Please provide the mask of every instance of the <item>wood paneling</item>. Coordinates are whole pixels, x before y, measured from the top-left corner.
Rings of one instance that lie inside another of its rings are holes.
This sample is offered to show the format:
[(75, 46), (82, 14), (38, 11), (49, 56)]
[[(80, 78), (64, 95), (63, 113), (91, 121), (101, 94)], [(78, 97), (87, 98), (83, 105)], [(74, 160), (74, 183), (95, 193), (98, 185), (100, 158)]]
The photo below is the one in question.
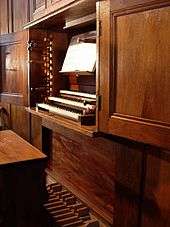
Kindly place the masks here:
[(128, 9), (139, 8), (139, 10), (142, 6), (145, 10), (146, 5), (147, 6), (161, 4), (161, 3), (163, 4), (167, 4), (168, 2), (168, 0), (130, 0), (126, 1), (114, 0), (109, 1), (111, 2), (111, 10), (114, 11), (124, 11), (124, 9), (130, 10)]
[[(45, 21), (45, 24), (53, 21), (54, 27), (58, 25), (56, 22), (57, 22), (59, 18), (59, 21), (63, 20), (69, 22), (87, 15), (94, 13), (96, 8), (96, 0), (82, 0), (78, 1), (72, 0), (43, 0), (38, 0), (40, 1), (34, 0), (30, 0), (30, 4), (34, 10), (30, 10), (33, 11), (33, 23), (42, 22), (43, 20), (43, 24)], [(45, 19), (49, 18), (48, 22)], [(62, 14), (59, 16), (58, 12)], [(50, 17), (51, 14), (51, 19)]]
[(170, 196), (169, 198), (170, 190), (170, 157), (169, 152), (165, 150), (165, 151), (154, 148), (147, 150), (148, 156), (147, 155), (146, 166), (146, 174), (145, 185), (142, 215), (142, 227), (152, 227), (157, 226), (162, 227), (166, 227), (170, 226)]
[(23, 32), (13, 33), (1, 36), (0, 39), (0, 50), (1, 66), (0, 64), (1, 70), (0, 74), (2, 82), (1, 89), (1, 100), (9, 103), (13, 103), (21, 105), (28, 105), (28, 87), (27, 64), (27, 32), (25, 31)]
[(42, 126), (41, 122), (42, 124), (42, 119), (39, 117), (35, 115), (32, 115), (31, 113), (31, 136), (30, 140), (31, 144), (40, 150), (42, 150)]
[(25, 109), (25, 107), (21, 106), (13, 105), (12, 103), (11, 108), (11, 129), (23, 138), (28, 141), (29, 141), (30, 138), (29, 137), (30, 131), (29, 114)]
[(33, 4), (33, 10), (34, 14), (37, 10), (37, 12), (43, 9), (45, 9), (46, 4), (47, 0), (32, 0)]
[(0, 35), (19, 31), (23, 30), (23, 25), (29, 22), (32, 12), (30, 9), (31, 5), (31, 0), (1, 0), (0, 5)]
[(114, 199), (113, 203), (114, 211), (114, 221), (113, 226), (134, 227), (140, 226), (139, 225), (140, 205), (141, 189), (143, 161), (143, 156), (142, 152), (144, 152), (146, 148), (142, 145), (124, 140), (117, 140), (112, 137), (111, 136), (111, 140), (114, 145), (113, 153), (115, 156), (115, 176), (114, 180), (116, 182), (114, 190)]
[(6, 0), (1, 0), (0, 5), (0, 35), (5, 34), (9, 33), (8, 32), (9, 27), (8, 27), (9, 25), (8, 18), (9, 20), (8, 16), (9, 10), (8, 5), (8, 1)]
[(27, 23), (28, 22), (30, 18), (29, 17), (29, 0), (15, 0), (12, 5), (13, 9), (12, 8), (13, 16), (13, 22), (12, 20), (13, 26), (13, 32), (15, 32), (23, 30), (23, 25)]
[[(25, 107), (21, 106), (19, 106), (3, 102), (2, 104), (1, 102), (2, 110), (2, 115), (1, 113), (2, 118), (3, 128), (6, 129), (11, 129), (23, 138), (28, 141), (30, 141), (30, 117), (29, 113), (25, 110)], [(38, 138), (37, 139), (34, 137), (33, 141), (37, 141), (34, 143), (37, 144), (37, 148), (39, 148), (38, 145), (40, 142), (40, 140), (38, 144), (38, 140), (39, 138), (36, 131), (34, 135), (36, 134)], [(35, 128), (33, 128), (34, 130), (37, 126), (38, 122), (35, 123)], [(39, 131), (38, 133), (40, 133)]]
[[(104, 3), (101, 2), (100, 13), (100, 18), (102, 22), (102, 30), (100, 40), (100, 92), (102, 96), (102, 107), (99, 116), (99, 127), (101, 131), (109, 132), (115, 135), (126, 137), (135, 140), (167, 148), (170, 148), (170, 132), (170, 102), (168, 93), (170, 86), (168, 75), (170, 73), (168, 64), (169, 60), (170, 44), (168, 37), (170, 33), (169, 24), (169, 16), (170, 8), (166, 2), (157, 4), (146, 1), (139, 6), (136, 1), (118, 2), (108, 1)], [(116, 11), (115, 3), (120, 11)], [(108, 10), (112, 10), (112, 14), (108, 13)], [(106, 67), (107, 63), (109, 67)]]
[(36, 9), (41, 8), (39, 7), (45, 6), (45, 4), (46, 0), (34, 0), (34, 4)]
[[(170, 223), (169, 214), (170, 171), (169, 164), (169, 152), (130, 141), (106, 135), (96, 138), (87, 137), (94, 135), (94, 131), (86, 127), (82, 128), (60, 118), (56, 118), (39, 114), (39, 116), (32, 115), (30, 125), (30, 116), (23, 106), (27, 104), (27, 66), (26, 43), (27, 39), (22, 36), (11, 35), (0, 38), (1, 48), (1, 58), (2, 78), (1, 97), (4, 102), (9, 102), (2, 104), (6, 110), (11, 128), (21, 136), (29, 141), (39, 149), (43, 148), (49, 158), (48, 170), (51, 175), (65, 185), (100, 215), (115, 226), (128, 227), (136, 227), (142, 225), (142, 227), (153, 227), (157, 225), (161, 227), (169, 227)], [(115, 0), (99, 1), (99, 18), (98, 29), (100, 53), (99, 60), (100, 64), (98, 85), (97, 89), (102, 96), (102, 104), (99, 116), (99, 129), (103, 131), (132, 139), (165, 147), (169, 147), (169, 98), (168, 94), (169, 88), (169, 54), (169, 12), (168, 1), (136, 0), (123, 1)], [(46, 38), (53, 37), (54, 56), (53, 61), (55, 66), (53, 70), (54, 96), (64, 84), (58, 73), (60, 69), (68, 43), (67, 35), (63, 33), (51, 33), (51, 36), (45, 32), (31, 31), (29, 39), (34, 41), (30, 55), (30, 67), (31, 73), (30, 84), (33, 89), (35, 101), (41, 91), (42, 80), (43, 64), (39, 54), (43, 52), (44, 33)], [(27, 7), (28, 1), (21, 0), (6, 1), (2, 0), (0, 11), (1, 27), (1, 34), (22, 29), (22, 24), (27, 22), (29, 15)], [(74, 7), (66, 11), (65, 15), (61, 13), (58, 17), (45, 22), (44, 27), (48, 26), (60, 28), (64, 20), (73, 20), (94, 12), (94, 1), (81, 1), (80, 5), (76, 3)], [(61, 7), (75, 1), (48, 1), (46, 5), (44, 0), (36, 1), (34, 19), (52, 13)], [(81, 85), (89, 86), (79, 77)], [(42, 45), (37, 48), (36, 40), (39, 46), (39, 39)], [(32, 0), (29, 6), (33, 7)], [(11, 15), (11, 7), (14, 7)], [(43, 11), (47, 5), (47, 10)]]
[(130, 227), (136, 227), (140, 226), (139, 223), (139, 202), (139, 198), (135, 196), (134, 195), (133, 193), (129, 193), (128, 190), (123, 189), (119, 187), (117, 187), (116, 190), (114, 203), (115, 209), (114, 216), (114, 221), (113, 226)]
[[(2, 56), (6, 59), (2, 59), (2, 62), (4, 67), (6, 71), (6, 72), (5, 76), (3, 73), (2, 82), (2, 91), (5, 93), (17, 93), (15, 92), (21, 93), (22, 91), (23, 78), (21, 77), (20, 79), (20, 73), (17, 71), (21, 71), (21, 67), (20, 63), (21, 59), (22, 56), (19, 55), (19, 51), (20, 51), (18, 44), (16, 44), (7, 46), (1, 48), (1, 52)], [(20, 81), (20, 83), (16, 83), (19, 81)]]
[(115, 113), (137, 117), (166, 123), (170, 123), (170, 109), (168, 92), (170, 88), (170, 82), (169, 78), (170, 70), (168, 66), (170, 49), (170, 42), (168, 38), (170, 31), (169, 17), (170, 7), (164, 7), (166, 8), (155, 9), (123, 16), (118, 16), (116, 24), (117, 33), (116, 38), (117, 39), (116, 44), (117, 52), (116, 59), (117, 61), (116, 66), (116, 84), (115, 88), (116, 90)]
[[(66, 129), (60, 134), (53, 131), (52, 138), (52, 151), (48, 155), (50, 159), (49, 162), (49, 170), (50, 174), (69, 188), (74, 193), (82, 199), (100, 215), (111, 223), (120, 223), (120, 226), (136, 226), (138, 221), (139, 209), (140, 183), (141, 185), (141, 167), (142, 159), (141, 148), (137, 145), (114, 140), (114, 138), (91, 138)], [(122, 213), (124, 209), (130, 211), (130, 214), (127, 212)], [(119, 219), (122, 214), (124, 218)]]
[[(87, 200), (96, 205), (96, 209), (103, 210), (111, 217), (113, 213), (113, 193), (114, 183), (113, 179), (114, 175), (114, 157), (110, 156), (113, 149), (112, 144), (107, 143), (107, 147), (105, 150), (102, 143), (96, 144), (94, 139), (89, 141), (88, 138), (86, 138), (79, 136), (76, 139), (76, 134), (73, 133), (74, 139), (65, 137), (58, 134), (53, 134), (53, 140), (52, 147), (53, 145), (52, 156), (52, 164), (51, 168), (54, 174), (59, 180), (71, 185), (76, 192), (76, 194), (83, 194)], [(104, 201), (101, 197), (105, 198)], [(107, 173), (107, 176), (104, 174)], [(100, 153), (98, 152), (100, 149)]]
[(32, 12), (32, 19), (35, 19), (39, 17), (43, 17), (45, 14), (45, 12), (47, 0), (29, 0), (31, 1), (31, 5), (33, 9), (31, 10)]

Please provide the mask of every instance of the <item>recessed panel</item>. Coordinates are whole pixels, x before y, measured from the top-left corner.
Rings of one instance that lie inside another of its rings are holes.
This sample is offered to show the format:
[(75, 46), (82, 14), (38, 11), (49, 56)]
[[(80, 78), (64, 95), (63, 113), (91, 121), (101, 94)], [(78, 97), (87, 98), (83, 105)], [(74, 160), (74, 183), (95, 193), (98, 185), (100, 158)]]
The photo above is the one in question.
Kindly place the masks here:
[(23, 69), (24, 65), (23, 61), (23, 57), (20, 52), (20, 48), (19, 44), (14, 44), (16, 45), (11, 45), (4, 47), (2, 47), (2, 56), (1, 60), (2, 68), (2, 92), (13, 93), (22, 93), (23, 89)]
[(138, 12), (126, 15), (116, 17), (116, 40), (115, 69), (116, 73), (115, 86), (116, 91), (115, 102), (115, 112), (119, 114), (126, 115), (163, 122), (170, 123), (170, 100), (169, 96), (170, 86), (169, 78), (170, 74), (170, 41), (169, 37), (170, 33), (170, 19), (169, 21), (170, 6), (158, 9), (154, 9), (143, 12)]

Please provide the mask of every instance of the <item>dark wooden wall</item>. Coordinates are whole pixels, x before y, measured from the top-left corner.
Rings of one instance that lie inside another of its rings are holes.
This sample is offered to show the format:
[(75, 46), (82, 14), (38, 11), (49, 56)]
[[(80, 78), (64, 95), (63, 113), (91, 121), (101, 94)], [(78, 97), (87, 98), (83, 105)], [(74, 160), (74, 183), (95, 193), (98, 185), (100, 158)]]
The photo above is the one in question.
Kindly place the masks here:
[[(25, 35), (18, 33), (23, 30), (23, 25), (27, 23), (30, 19), (29, 4), (29, 0), (2, 0), (0, 3), (0, 35), (4, 35), (0, 37), (1, 53), (1, 62), (2, 66), (1, 71), (6, 70), (3, 74), (6, 78), (1, 78), (1, 92), (6, 92), (1, 98), (2, 105), (5, 109), (7, 111), (6, 116), (6, 127), (11, 128), (25, 139), (29, 140), (29, 114), (25, 110), (25, 105), (28, 105), (27, 96), (28, 98), (27, 82), (28, 78), (24, 78), (27, 76), (26, 67), (23, 66), (27, 64), (26, 57), (27, 53), (26, 52), (27, 39)], [(10, 64), (8, 66), (4, 65), (6, 61)], [(8, 57), (5, 53), (9, 52)]]
[(30, 19), (30, 9), (29, 11), (30, 0), (1, 0), (0, 5), (1, 3), (0, 12), (0, 35), (4, 34), (8, 34), (8, 33), (20, 31), (23, 29), (23, 25), (27, 23)]
[(170, 174), (170, 155), (168, 150), (164, 150), (156, 147), (104, 134), (96, 138), (91, 138), (64, 127), (55, 127), (54, 123), (47, 120), (45, 121), (40, 117), (32, 115), (31, 120), (31, 139), (32, 144), (46, 153), (49, 159), (48, 172), (54, 177), (65, 185), (82, 199), (97, 212), (116, 227), (153, 227), (158, 223), (160, 227), (168, 227), (170, 224), (169, 212)]
[[(25, 111), (24, 103), (8, 102), (3, 100), (2, 104), (6, 110), (6, 124), (25, 139), (29, 140), (37, 147), (44, 150), (49, 155), (49, 171), (57, 178), (88, 203), (104, 217), (111, 222), (117, 227), (152, 227), (156, 226), (163, 227), (170, 227), (170, 196), (170, 154), (168, 150), (164, 150), (156, 147), (134, 142), (133, 141), (107, 135), (102, 135), (97, 138), (91, 138), (73, 131), (65, 128), (61, 130), (54, 130), (49, 125), (49, 129), (42, 127), (42, 119), (36, 116), (31, 115)], [(0, 35), (21, 31), (23, 26), (31, 17), (29, 6), (30, 2), (26, 0), (1, 0), (0, 5)], [(43, 141), (48, 142), (42, 148)], [(29, 131), (31, 125), (31, 134)]]

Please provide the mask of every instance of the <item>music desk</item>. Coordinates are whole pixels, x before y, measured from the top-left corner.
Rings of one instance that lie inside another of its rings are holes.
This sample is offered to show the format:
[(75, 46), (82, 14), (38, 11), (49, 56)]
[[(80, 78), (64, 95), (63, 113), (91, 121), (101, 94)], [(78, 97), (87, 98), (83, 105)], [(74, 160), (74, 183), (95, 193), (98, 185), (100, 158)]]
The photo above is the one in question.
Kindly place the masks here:
[(46, 194), (45, 185), (45, 174), (44, 170), (46, 165), (46, 155), (45, 155), (37, 149), (13, 132), (9, 130), (0, 131), (0, 226), (7, 227), (30, 227), (34, 226), (39, 227), (40, 225), (42, 212), (42, 206), (43, 200)]

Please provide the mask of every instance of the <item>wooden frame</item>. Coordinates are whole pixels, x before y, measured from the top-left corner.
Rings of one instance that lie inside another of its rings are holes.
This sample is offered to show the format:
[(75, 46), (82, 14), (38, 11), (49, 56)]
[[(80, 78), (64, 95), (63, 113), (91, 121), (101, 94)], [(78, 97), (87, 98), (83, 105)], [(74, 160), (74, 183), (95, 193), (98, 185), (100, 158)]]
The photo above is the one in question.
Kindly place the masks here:
[[(168, 114), (163, 113), (168, 113), (168, 109), (160, 114), (149, 117), (148, 113), (139, 115), (135, 114), (135, 110), (129, 113), (124, 111), (123, 106), (128, 99), (122, 95), (123, 90), (120, 95), (120, 89), (125, 89), (125, 86), (121, 85), (123, 80), (125, 80), (122, 73), (126, 67), (128, 71), (128, 65), (121, 65), (120, 59), (126, 63), (127, 59), (125, 53), (119, 49), (121, 44), (126, 41), (126, 36), (117, 38), (118, 26), (118, 22), (122, 23), (122, 18), (127, 21), (130, 15), (137, 15), (137, 18), (142, 18), (146, 15), (157, 13), (164, 14), (166, 14), (164, 18), (166, 17), (169, 3), (160, 1), (154, 3), (147, 1), (139, 5), (138, 4), (134, 5), (129, 1), (125, 7), (118, 3), (116, 9), (116, 4), (111, 1), (100, 2), (100, 20), (102, 24), (102, 30), (100, 38), (100, 81), (99, 88), (102, 101), (101, 110), (99, 113), (99, 131), (104, 131), (104, 132), (138, 141), (163, 147), (168, 148), (170, 147), (170, 123), (168, 118)], [(163, 102), (161, 108), (169, 108), (167, 104), (168, 94), (167, 95), (167, 99), (163, 98), (165, 94), (160, 92)], [(166, 92), (168, 85), (168, 81), (164, 87), (158, 88), (155, 91), (150, 88), (150, 93), (154, 98), (154, 92), (166, 89)], [(150, 82), (151, 86), (159, 86), (156, 79)], [(153, 70), (154, 64), (159, 64), (158, 60), (154, 57), (155, 61), (151, 66), (151, 70)], [(165, 64), (164, 66), (158, 65), (165, 68), (165, 73), (168, 73), (168, 69)], [(134, 91), (129, 87), (128, 92)], [(157, 53), (153, 51), (153, 58)], [(157, 50), (159, 51), (161, 47), (157, 46)], [(133, 30), (137, 29), (137, 23)], [(145, 104), (150, 102), (146, 99)], [(127, 70), (127, 76), (131, 76), (130, 75)], [(133, 105), (140, 105), (140, 103), (138, 104), (133, 103)], [(155, 109), (151, 112), (156, 113)], [(156, 102), (154, 99), (151, 103)], [(166, 19), (164, 19), (164, 23), (166, 23)], [(167, 42), (165, 38), (165, 46)], [(138, 45), (138, 43), (134, 43), (134, 45)], [(130, 84), (127, 80), (126, 84)], [(139, 65), (139, 70), (142, 68)], [(149, 43), (151, 41), (145, 40)], [(157, 79), (159, 76), (157, 72)], [(118, 21), (120, 17), (121, 21)], [(143, 57), (146, 58), (145, 54)], [(163, 26), (162, 31), (163, 33)]]
[[(1, 101), (13, 104), (28, 106), (28, 93), (27, 60), (27, 31), (24, 32), (13, 33), (5, 35), (4, 35), (0, 37), (0, 47), (2, 51), (1, 54), (1, 66), (2, 70), (1, 74), (1, 78), (3, 82), (1, 89), (1, 95), (0, 93)], [(10, 68), (5, 64), (9, 63), (8, 64), (10, 63)], [(13, 80), (15, 83), (10, 82)]]

